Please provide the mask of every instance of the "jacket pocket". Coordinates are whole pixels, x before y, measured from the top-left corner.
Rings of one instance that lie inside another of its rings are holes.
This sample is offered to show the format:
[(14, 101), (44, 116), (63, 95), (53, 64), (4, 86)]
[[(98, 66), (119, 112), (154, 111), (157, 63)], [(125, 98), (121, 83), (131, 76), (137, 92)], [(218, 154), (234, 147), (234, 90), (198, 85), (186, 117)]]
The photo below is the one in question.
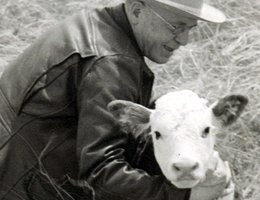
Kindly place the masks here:
[(28, 173), (27, 177), (25, 178), (24, 183), (25, 190), (27, 195), (30, 200), (47, 200), (45, 199), (52, 200), (76, 200), (70, 196), (65, 190), (61, 188), (61, 186), (56, 183), (53, 179), (46, 174), (41, 173), (39, 170), (32, 170), (32, 171)]
[(25, 190), (29, 199), (32, 200), (87, 200), (94, 200), (91, 195), (92, 194), (85, 189), (89, 189), (88, 188), (73, 184), (68, 176), (66, 176), (60, 180), (58, 181), (55, 180), (48, 176), (48, 174), (41, 173), (39, 170), (32, 170), (27, 176), (24, 181)]

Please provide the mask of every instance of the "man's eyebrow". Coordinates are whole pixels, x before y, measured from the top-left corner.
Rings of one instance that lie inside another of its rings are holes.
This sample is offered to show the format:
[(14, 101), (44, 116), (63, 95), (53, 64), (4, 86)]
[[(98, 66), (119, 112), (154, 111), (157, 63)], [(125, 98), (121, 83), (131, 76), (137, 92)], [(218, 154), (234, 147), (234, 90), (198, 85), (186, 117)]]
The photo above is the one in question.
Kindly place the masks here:
[(192, 28), (197, 26), (199, 24), (196, 23), (196, 24), (191, 25), (188, 27)]
[(198, 25), (197, 21), (196, 23), (191, 25), (187, 25), (187, 23), (181, 21), (179, 22), (175, 22), (180, 26), (185, 26), (191, 28), (192, 28)]

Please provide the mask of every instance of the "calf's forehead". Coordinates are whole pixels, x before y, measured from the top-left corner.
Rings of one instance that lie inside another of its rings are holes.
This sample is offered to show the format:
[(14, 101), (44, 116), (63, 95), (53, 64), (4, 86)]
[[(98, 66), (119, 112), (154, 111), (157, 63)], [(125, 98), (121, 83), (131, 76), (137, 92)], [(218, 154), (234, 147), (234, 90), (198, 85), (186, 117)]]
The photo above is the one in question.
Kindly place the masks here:
[(174, 92), (166, 94), (156, 101), (156, 107), (150, 118), (152, 128), (159, 128), (165, 130), (166, 132), (173, 131), (176, 127), (180, 127), (183, 129), (196, 129), (211, 124), (211, 118), (212, 110), (207, 105), (207, 101), (201, 98), (196, 94), (190, 91), (183, 91), (181, 92)]
[(165, 133), (180, 131), (187, 131), (191, 130), (194, 131), (198, 131), (206, 127), (207, 126), (211, 126), (212, 122), (211, 117), (211, 109), (207, 108), (202, 110), (193, 111), (185, 113), (173, 112), (171, 110), (163, 111), (155, 111), (151, 116), (150, 120), (152, 130), (156, 129), (157, 131), (161, 131)]
[(186, 113), (192, 111), (202, 110), (206, 108), (207, 108), (207, 100), (200, 98), (197, 94), (193, 92), (188, 90), (184, 90), (184, 91), (175, 92), (171, 92), (166, 94), (159, 98), (156, 102), (156, 110), (159, 111), (166, 110), (170, 110), (174, 111), (175, 110), (179, 112), (180, 113)]

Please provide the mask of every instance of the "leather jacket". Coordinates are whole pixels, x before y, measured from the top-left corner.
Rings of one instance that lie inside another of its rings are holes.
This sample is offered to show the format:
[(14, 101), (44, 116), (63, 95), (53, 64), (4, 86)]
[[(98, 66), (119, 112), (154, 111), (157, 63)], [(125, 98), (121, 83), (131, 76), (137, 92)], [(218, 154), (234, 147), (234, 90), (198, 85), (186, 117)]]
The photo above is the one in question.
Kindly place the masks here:
[(177, 189), (168, 183), (161, 173), (153, 155), (151, 139), (146, 132), (137, 138), (134, 134), (120, 131), (118, 126), (106, 107), (109, 102), (116, 99), (125, 99), (148, 106), (154, 78), (153, 74), (147, 66), (139, 49), (124, 11), (124, 4), (114, 7), (83, 11), (76, 15), (65, 20), (44, 34), (32, 45), (23, 52), (14, 62), (10, 64), (0, 80), (0, 199), (40, 199), (44, 200), (65, 199), (127, 200), (181, 200), (189, 198), (189, 190)]

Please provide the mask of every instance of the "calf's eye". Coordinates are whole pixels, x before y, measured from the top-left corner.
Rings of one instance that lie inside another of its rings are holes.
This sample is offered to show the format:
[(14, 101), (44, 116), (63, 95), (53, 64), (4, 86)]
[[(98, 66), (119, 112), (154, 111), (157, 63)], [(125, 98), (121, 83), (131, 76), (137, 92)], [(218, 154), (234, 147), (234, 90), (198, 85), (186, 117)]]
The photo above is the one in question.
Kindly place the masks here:
[(210, 131), (210, 127), (206, 127), (203, 131), (202, 134), (202, 138), (205, 138), (209, 135)]
[(157, 131), (153, 132), (155, 133), (155, 137), (157, 140), (161, 138), (161, 133)]

